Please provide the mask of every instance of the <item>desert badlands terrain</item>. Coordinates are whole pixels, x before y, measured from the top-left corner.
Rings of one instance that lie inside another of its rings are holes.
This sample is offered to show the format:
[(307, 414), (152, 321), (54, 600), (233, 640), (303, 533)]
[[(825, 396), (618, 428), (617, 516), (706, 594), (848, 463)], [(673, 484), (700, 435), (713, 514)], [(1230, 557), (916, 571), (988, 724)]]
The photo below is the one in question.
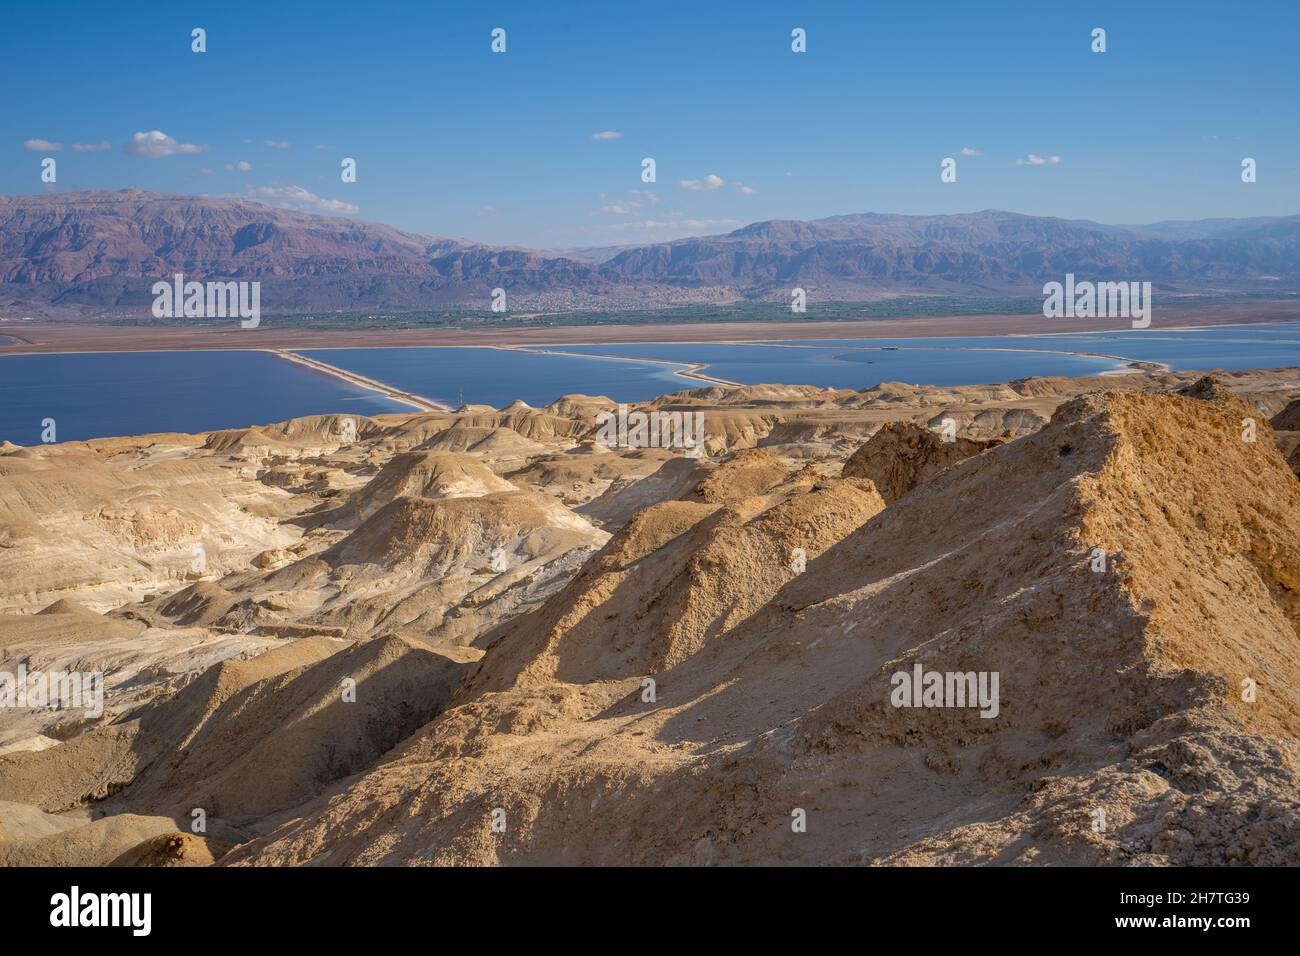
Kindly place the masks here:
[[(568, 395), (543, 408), (481, 406), (371, 418), (326, 416), (198, 435), (152, 435), (33, 447), (0, 446), (0, 672), (102, 674), (103, 708), (0, 707), (0, 865), (686, 864), (1300, 864), (1300, 482), (1300, 368), (1218, 375), (1148, 374), (945, 388), (887, 384), (859, 391), (783, 386), (699, 389), (657, 399), (643, 411), (703, 413), (705, 451), (604, 446), (594, 439), (608, 399)], [(978, 674), (979, 700), (931, 699), (923, 674)]]

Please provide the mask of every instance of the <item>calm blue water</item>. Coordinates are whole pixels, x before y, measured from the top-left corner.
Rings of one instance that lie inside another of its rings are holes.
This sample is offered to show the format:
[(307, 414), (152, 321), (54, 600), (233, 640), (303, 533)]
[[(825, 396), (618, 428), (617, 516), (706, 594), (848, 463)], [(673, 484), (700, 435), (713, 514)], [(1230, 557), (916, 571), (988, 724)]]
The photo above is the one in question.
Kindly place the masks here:
[(58, 441), (167, 431), (194, 432), (280, 421), (299, 416), (324, 413), (370, 414), (413, 410), (368, 391), (262, 351), (215, 351), (110, 353), (0, 356), (0, 439), (26, 445), (40, 443), (43, 418), (54, 418)]
[[(916, 384), (951, 385), (999, 382), (1034, 375), (1088, 375), (1125, 366), (1124, 360), (1161, 361), (1175, 370), (1190, 369), (1230, 371), (1300, 365), (1300, 322), (1175, 332), (1143, 331), (1028, 337), (903, 338), (883, 340), (785, 340), (768, 345), (678, 344), (556, 346), (569, 353), (708, 362), (707, 374), (746, 384), (777, 383), (859, 388), (893, 380)], [(1120, 360), (1038, 352), (980, 351), (1008, 348), (1100, 353), (1117, 356)], [(899, 351), (883, 351), (884, 346), (898, 347)]]
[[(1163, 362), (1175, 370), (1189, 369), (1234, 371), (1252, 368), (1268, 368), (1300, 365), (1300, 322), (1293, 322), (1183, 331), (1140, 331), (1037, 336), (945, 338), (941, 344), (959, 347), (1003, 347), (1061, 349), (1099, 352), (1136, 360)], [(898, 339), (884, 342), (869, 342), (861, 340), (823, 340), (812, 344), (823, 346), (847, 345), (852, 346), (893, 345), (934, 346), (935, 339)]]
[(675, 375), (673, 366), (587, 358), (491, 348), (434, 348), (392, 348), (299, 350), (301, 354), (453, 406), (459, 404), (462, 394), (466, 403), (485, 403), (500, 407), (518, 399), (535, 406), (545, 405), (565, 394), (604, 395), (620, 401), (637, 401), (704, 384)]
[[(304, 349), (302, 354), (448, 404), (485, 403), (500, 407), (518, 398), (539, 407), (566, 393), (602, 394), (620, 401), (637, 401), (703, 384), (675, 375), (675, 365), (613, 360), (610, 356), (684, 363), (707, 362), (709, 374), (744, 384), (777, 383), (861, 388), (892, 380), (939, 385), (990, 383), (1037, 375), (1085, 375), (1122, 367), (1129, 360), (1161, 361), (1176, 369), (1226, 370), (1300, 365), (1300, 322), (1174, 332), (1144, 331), (1027, 337), (973, 337), (933, 339), (783, 341), (771, 344), (643, 344), (555, 346), (566, 354), (481, 348)], [(167, 431), (194, 432), (331, 412), (371, 414), (412, 409), (261, 351), (223, 351), (0, 356), (0, 437), (23, 445), (39, 442), (42, 418), (55, 418), (60, 440)]]
[(855, 348), (850, 342), (829, 347), (819, 341), (788, 346), (735, 344), (631, 345), (558, 347), (575, 353), (597, 355), (621, 355), (675, 361), (695, 361), (708, 363), (707, 374), (742, 384), (772, 383), (813, 385), (856, 389), (894, 380), (918, 384), (949, 385), (1007, 381), (1032, 375), (1076, 376), (1094, 374), (1124, 366), (1122, 362), (1067, 354), (964, 350), (934, 347), (931, 339), (930, 348), (884, 351), (877, 342)]

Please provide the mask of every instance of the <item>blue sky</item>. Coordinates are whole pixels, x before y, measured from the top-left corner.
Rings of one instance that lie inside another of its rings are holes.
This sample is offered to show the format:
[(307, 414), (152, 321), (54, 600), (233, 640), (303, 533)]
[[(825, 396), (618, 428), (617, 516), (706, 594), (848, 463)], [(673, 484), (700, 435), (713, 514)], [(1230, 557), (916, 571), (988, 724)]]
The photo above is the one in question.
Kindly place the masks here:
[[(0, 193), (40, 193), (40, 161), (56, 158), (59, 190), (129, 187), (218, 196), (240, 195), (309, 210), (342, 213), (423, 233), (548, 248), (640, 242), (725, 231), (751, 221), (862, 212), (945, 213), (994, 208), (1115, 223), (1300, 213), (1300, 118), (1297, 114), (1299, 4), (1278, 2), (1228, 3), (677, 3), (249, 3), (6, 4), (0, 47), (6, 101), (0, 123)], [(146, 156), (126, 150), (135, 135), (158, 130), (174, 141)], [(1242, 184), (1239, 163), (1248, 156), (1258, 160), (1258, 182)], [(207, 29), (208, 53), (191, 53), (190, 30)], [(357, 183), (340, 182), (340, 160), (357, 159)], [(1092, 28), (1107, 29), (1107, 53), (1090, 52)], [(641, 183), (641, 158), (657, 160), (657, 183)], [(507, 30), (507, 53), (489, 51), (492, 28)], [(940, 182), (940, 162), (957, 158), (957, 183)], [(790, 51), (793, 27), (806, 28), (808, 52)]]

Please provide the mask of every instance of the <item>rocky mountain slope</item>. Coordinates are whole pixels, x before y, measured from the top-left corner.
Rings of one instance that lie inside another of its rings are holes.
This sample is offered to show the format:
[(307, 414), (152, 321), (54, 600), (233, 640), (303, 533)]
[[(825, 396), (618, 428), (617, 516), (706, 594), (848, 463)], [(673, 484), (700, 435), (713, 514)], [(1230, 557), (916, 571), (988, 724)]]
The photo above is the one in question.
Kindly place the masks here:
[(0, 308), (45, 307), (44, 314), (148, 318), (153, 297), (148, 291), (154, 282), (181, 273), (194, 280), (244, 280), (261, 282), (261, 308), (268, 313), (384, 308), (400, 311), (466, 305), (487, 311), (495, 286), (526, 293), (538, 300), (559, 289), (565, 299), (606, 294), (610, 285), (585, 264), (521, 250), (490, 247), (463, 241), (405, 233), (382, 225), (272, 208), (249, 200), (169, 195), (135, 189), (0, 198)]
[[(342, 428), (334, 415), (197, 436), (155, 435), (0, 451), (0, 668), (103, 673), (104, 709), (0, 708), (0, 864), (210, 865), (751, 863), (1298, 864), (1300, 487), (1284, 455), (1300, 393), (1300, 369), (1200, 377), (1190, 373), (1028, 381), (944, 389), (890, 383), (860, 391), (777, 386), (702, 389), (660, 398), (645, 408), (704, 412), (707, 455), (690, 459), (671, 449), (604, 448), (593, 440), (606, 399), (570, 395), (547, 406), (379, 416)], [(898, 690), (940, 674), (939, 696), (907, 707)]]
[(1061, 281), (1068, 271), (1093, 280), (1152, 281), (1159, 290), (1293, 292), (1300, 288), (1300, 216), (1119, 226), (993, 211), (948, 216), (850, 215), (814, 221), (762, 221), (722, 235), (611, 250), (603, 261), (407, 233), (376, 224), (276, 209), (243, 199), (195, 197), (125, 190), (0, 197), (0, 309), (48, 317), (149, 319), (152, 282), (181, 273), (194, 280), (259, 280), (262, 309), (269, 314), (341, 310), (490, 309), (493, 288), (506, 289), (509, 309), (617, 308), (772, 298), (786, 299), (796, 285), (823, 299), (863, 299), (896, 292), (1038, 297), (1045, 280)]
[(1300, 273), (1300, 216), (1210, 223), (1180, 231), (1155, 227), (1126, 227), (994, 211), (949, 216), (853, 215), (810, 221), (781, 220), (755, 223), (722, 236), (688, 239), (621, 252), (602, 266), (604, 273), (642, 280), (729, 285), (753, 289), (788, 289), (796, 285), (811, 286), (841, 298), (853, 287), (899, 290), (1040, 295), (1043, 281), (1062, 281), (1067, 272), (1099, 280), (1152, 280), (1159, 288), (1261, 286), (1294, 288)]

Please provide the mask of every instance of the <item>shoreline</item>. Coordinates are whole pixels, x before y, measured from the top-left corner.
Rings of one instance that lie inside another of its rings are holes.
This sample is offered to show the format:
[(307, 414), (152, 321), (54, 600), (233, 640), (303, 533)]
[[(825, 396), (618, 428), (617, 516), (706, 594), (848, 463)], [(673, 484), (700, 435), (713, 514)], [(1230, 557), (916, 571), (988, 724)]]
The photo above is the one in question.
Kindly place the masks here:
[[(562, 342), (551, 346), (533, 345), (442, 346), (404, 346), (374, 345), (367, 348), (485, 348), (502, 351), (542, 355), (552, 355), (595, 361), (606, 361), (671, 366), (675, 375), (711, 386), (741, 389), (747, 385), (704, 373), (710, 363), (613, 355), (597, 355), (562, 350)], [(263, 352), (373, 392), (393, 401), (424, 412), (455, 412), (452, 406), (304, 355), (287, 348), (262, 348), (249, 349)], [(1110, 376), (1151, 373), (1166, 373), (1173, 371), (1168, 364), (1105, 353), (1078, 350), (979, 346), (936, 346), (892, 346), (891, 351), (994, 351), (1090, 357), (1121, 363), (1123, 367), (1092, 373)], [(16, 353), (22, 355), (165, 353), (193, 351), (237, 351), (241, 349), (205, 348), (157, 348), (133, 350), (30, 352)], [(708, 343), (647, 342), (642, 344), (683, 344), (750, 345), (759, 347), (812, 349), (834, 347), (802, 344), (788, 344), (778, 341), (717, 341)], [(885, 350), (879, 346), (842, 346), (854, 351)], [(340, 350), (353, 347), (329, 346), (312, 351)], [(582, 343), (583, 344), (624, 345), (632, 343)]]
[[(546, 354), (587, 359), (668, 365), (674, 367), (674, 374), (684, 378), (690, 378), (710, 384), (726, 387), (745, 387), (743, 383), (739, 383), (713, 376), (703, 374), (703, 370), (709, 367), (709, 363), (696, 363), (628, 356), (598, 355), (561, 351), (554, 348), (525, 345), (521, 346), (487, 346), (498, 350), (534, 354)], [(625, 343), (598, 343), (602, 344), (627, 344)]]
[[(1135, 331), (1127, 320), (1091, 319), (1052, 319), (1022, 315), (911, 316), (886, 319), (819, 320), (814, 316), (798, 320), (637, 324), (608, 324), (511, 328), (346, 329), (277, 326), (275, 317), (267, 317), (257, 330), (195, 326), (137, 326), (60, 322), (0, 322), (0, 347), (0, 355), (122, 351), (167, 351), (197, 349), (262, 349), (319, 350), (333, 348), (542, 346), (608, 344), (778, 343), (787, 340), (935, 338), (1042, 336)], [(1269, 300), (1262, 302), (1225, 304), (1211, 307), (1167, 308), (1154, 328), (1136, 331), (1157, 332), (1300, 321), (1300, 302)]]
[[(667, 366), (690, 388), (695, 382), (708, 387), (742, 388), (745, 384), (706, 373), (710, 363), (612, 354), (591, 354), (565, 349), (582, 345), (633, 346), (638, 344), (695, 345), (748, 345), (776, 348), (840, 348), (863, 352), (886, 346), (828, 344), (838, 339), (856, 339), (858, 343), (903, 338), (929, 338), (934, 344), (887, 346), (890, 350), (1004, 351), (1085, 357), (1115, 362), (1118, 367), (1084, 374), (1112, 376), (1171, 373), (1170, 364), (1085, 349), (1020, 348), (1010, 343), (1018, 338), (1079, 336), (1081, 332), (1105, 335), (1135, 331), (1130, 328), (1039, 331), (974, 331), (955, 327), (965, 323), (953, 321), (944, 328), (945, 335), (919, 334), (918, 328), (904, 329), (910, 320), (868, 320), (831, 323), (763, 323), (764, 339), (743, 335), (759, 331), (751, 326), (743, 331), (716, 325), (709, 329), (691, 326), (694, 338), (672, 338), (678, 327), (663, 325), (636, 327), (637, 337), (614, 335), (631, 327), (601, 326), (574, 327), (587, 335), (557, 336), (558, 330), (518, 330), (532, 333), (548, 332), (550, 341), (498, 341), (464, 342), (465, 338), (497, 338), (463, 331), (457, 343), (429, 342), (429, 331), (395, 330), (366, 336), (367, 342), (350, 341), (358, 332), (307, 330), (316, 341), (299, 345), (267, 342), (266, 338), (299, 339), (303, 331), (268, 328), (255, 344), (234, 330), (201, 333), (193, 329), (153, 330), (148, 347), (133, 347), (138, 327), (124, 329), (104, 326), (28, 326), (22, 335), (0, 325), (0, 335), (12, 340), (0, 344), (0, 358), (10, 355), (103, 354), (115, 352), (260, 351), (371, 392), (418, 412), (454, 413), (453, 406), (299, 353), (296, 349), (323, 351), (359, 348), (481, 348), (583, 359)], [(1231, 321), (1218, 314), (1215, 319), (1143, 330), (1157, 334), (1275, 324), (1292, 317), (1257, 316), (1245, 321)], [(976, 337), (1008, 339), (1007, 346), (943, 345), (945, 339)], [(803, 338), (802, 342), (781, 336), (781, 332)], [(880, 335), (882, 326), (887, 324), (892, 335)], [(103, 336), (114, 333), (113, 349)], [(876, 334), (861, 334), (865, 324)]]
[[(305, 366), (320, 373), (375, 392), (389, 399), (423, 411), (454, 412), (454, 408), (449, 405), (359, 374), (287, 349), (260, 349), (284, 360)], [(743, 384), (703, 374), (703, 370), (708, 367), (707, 363), (685, 363), (666, 360), (616, 356), (594, 356), (521, 346), (487, 346), (496, 350), (520, 353), (556, 355), (586, 359), (666, 365), (673, 366), (675, 375), (722, 387), (744, 387)], [(100, 353), (77, 353), (82, 354), (104, 354)]]
[[(638, 344), (715, 345), (748, 345), (761, 347), (814, 349), (840, 347), (855, 351), (885, 350), (886, 346), (824, 346), (773, 339), (761, 340), (715, 339), (704, 342), (692, 341), (646, 340), (642, 342), (514, 343), (464, 345), (399, 344), (339, 345), (312, 346), (312, 352), (360, 348), (484, 348), (510, 352), (560, 356), (590, 360), (671, 366), (676, 376), (716, 387), (741, 388), (747, 385), (704, 373), (710, 363), (615, 355), (600, 355), (564, 350), (565, 345), (604, 345), (613, 346)], [(0, 358), (9, 355), (93, 354), (201, 351), (237, 351), (245, 348), (266, 353), (372, 392), (421, 412), (455, 412), (452, 406), (383, 382), (301, 354), (289, 347), (232, 346), (181, 347), (138, 349), (101, 349), (15, 350), (0, 344)], [(997, 351), (1089, 357), (1120, 363), (1120, 367), (1092, 373), (1105, 376), (1170, 373), (1172, 369), (1168, 363), (1137, 359), (1114, 354), (1074, 349), (1019, 348), (1012, 346), (950, 346), (936, 345), (888, 346), (890, 351)], [(1260, 322), (1181, 326), (1157, 330), (1171, 332), (1272, 323)], [(1034, 333), (1035, 337), (1050, 337), (1080, 334), (1076, 332)], [(1009, 333), (998, 337), (1010, 339), (1029, 337), (1027, 333)], [(927, 336), (939, 343), (945, 338), (965, 338), (970, 336)], [(1122, 330), (1104, 330), (1107, 335)], [(22, 344), (37, 344), (28, 339)]]
[[(1108, 370), (1095, 374), (1114, 375), (1141, 373), (1167, 373), (1173, 371), (1167, 363), (1097, 352), (1077, 350), (983, 346), (824, 346), (775, 342), (717, 342), (707, 344), (729, 344), (762, 347), (799, 349), (840, 348), (853, 351), (989, 351), (1081, 356), (1121, 363), (1126, 367)], [(649, 359), (630, 356), (592, 355), (586, 353), (560, 351), (556, 349), (544, 350), (537, 347), (521, 346), (509, 350), (589, 358), (682, 365), (670, 360)], [(743, 383), (736, 383), (714, 377), (699, 375), (690, 376), (734, 387), (745, 387)], [(697, 363), (689, 366), (693, 371), (708, 368), (708, 363)], [(696, 343), (644, 343), (649, 344), (700, 344)], [(684, 377), (691, 372), (679, 372)], [(600, 343), (614, 345), (627, 343)]]

